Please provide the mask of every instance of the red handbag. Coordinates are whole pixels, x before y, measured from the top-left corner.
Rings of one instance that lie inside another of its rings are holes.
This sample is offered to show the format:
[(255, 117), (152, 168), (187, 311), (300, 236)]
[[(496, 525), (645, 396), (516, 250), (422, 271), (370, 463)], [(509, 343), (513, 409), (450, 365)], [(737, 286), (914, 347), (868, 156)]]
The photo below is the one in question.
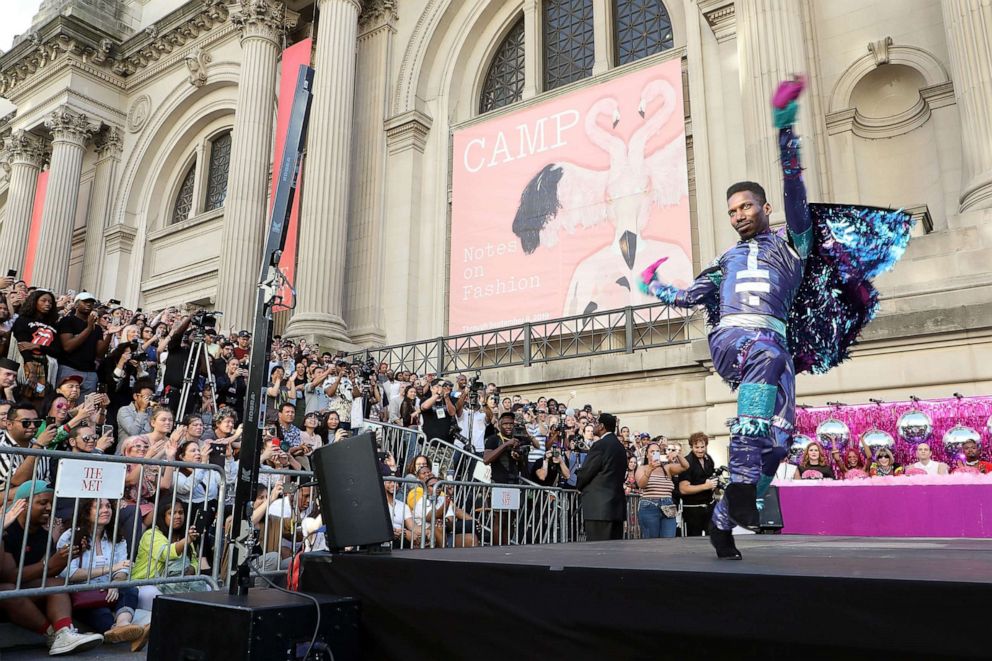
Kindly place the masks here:
[(88, 590), (71, 593), (71, 603), (73, 609), (91, 609), (105, 607), (108, 605), (107, 600), (107, 590)]

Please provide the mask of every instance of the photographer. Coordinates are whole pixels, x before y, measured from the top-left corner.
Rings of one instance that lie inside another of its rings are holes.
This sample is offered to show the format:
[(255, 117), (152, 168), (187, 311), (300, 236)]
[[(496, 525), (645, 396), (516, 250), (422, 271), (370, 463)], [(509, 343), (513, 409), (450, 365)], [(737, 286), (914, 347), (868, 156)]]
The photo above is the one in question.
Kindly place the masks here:
[[(167, 353), (163, 383), (166, 389), (168, 407), (176, 417), (183, 417), (191, 411), (191, 404), (196, 401), (194, 395), (198, 394), (197, 379), (192, 385), (187, 406), (190, 410), (178, 411), (185, 369), (191, 351), (190, 338), (187, 332), (194, 319), (186, 314), (169, 334), (167, 341)], [(204, 366), (198, 366), (198, 373)]]
[(637, 483), (641, 491), (637, 515), (641, 531), (641, 538), (675, 537), (677, 522), (677, 508), (672, 499), (674, 487), (673, 478), (688, 468), (688, 461), (679, 454), (679, 447), (665, 442), (665, 448), (662, 452), (663, 436), (658, 436), (647, 446), (643, 464), (637, 469), (636, 476)]
[(243, 364), (236, 358), (232, 357), (228, 360), (224, 371), (220, 376), (216, 376), (217, 400), (218, 406), (224, 406), (239, 411), (243, 411), (244, 399), (247, 389), (247, 381), (248, 371), (247, 366)]
[[(560, 481), (567, 481), (571, 476), (567, 463), (566, 457), (562, 454), (560, 445), (556, 441), (552, 441), (550, 450), (546, 451), (543, 461), (538, 464), (534, 473), (535, 481), (542, 486), (551, 487), (557, 487)], [(551, 439), (556, 439), (556, 434), (553, 430)]]
[(492, 482), (500, 484), (519, 484), (521, 472), (526, 470), (527, 455), (531, 444), (525, 431), (516, 428), (516, 419), (514, 413), (506, 412), (501, 415), (499, 421), (499, 432), (485, 439), (485, 450), (483, 456), (483, 463), (490, 466), (492, 470)]
[(57, 381), (69, 375), (78, 375), (82, 377), (81, 392), (82, 397), (95, 391), (97, 382), (96, 364), (107, 352), (113, 332), (117, 332), (119, 328), (108, 329), (106, 334), (97, 323), (101, 316), (93, 309), (96, 302), (95, 296), (86, 292), (81, 292), (74, 297), (74, 313), (63, 317), (56, 326), (61, 346), (60, 365)]
[(134, 386), (138, 380), (147, 375), (142, 368), (140, 360), (143, 360), (144, 354), (136, 348), (141, 345), (130, 343), (121, 343), (102, 362), (99, 369), (99, 380), (98, 391), (103, 390), (109, 398), (108, 411), (108, 417), (112, 420), (116, 420), (118, 411), (131, 403)]
[[(483, 404), (482, 400), (484, 385), (478, 375), (468, 383), (467, 389), (468, 395), (467, 402), (457, 420), (462, 433), (469, 440), (465, 445), (465, 449), (481, 456), (485, 449), (486, 430), (489, 425), (490, 418)], [(461, 394), (465, 394), (466, 388), (463, 388)]]
[(361, 396), (361, 392), (357, 385), (353, 383), (349, 375), (349, 364), (343, 360), (337, 359), (334, 364), (333, 377), (329, 377), (324, 382), (324, 390), (329, 402), (329, 409), (337, 414), (340, 428), (351, 431), (351, 421), (352, 409), (355, 398)]
[(462, 398), (456, 402), (451, 395), (452, 388), (451, 384), (440, 379), (434, 379), (431, 383), (429, 396), (421, 402), (421, 412), (422, 428), (427, 439), (440, 439), (445, 441), (449, 439), (451, 428), (451, 421), (459, 416), (464, 402)]
[(679, 478), (677, 483), (683, 507), (684, 536), (700, 536), (707, 527), (712, 514), (712, 498), (717, 485), (714, 460), (707, 453), (709, 438), (704, 432), (696, 432), (689, 437), (691, 451), (687, 458), (688, 468)]

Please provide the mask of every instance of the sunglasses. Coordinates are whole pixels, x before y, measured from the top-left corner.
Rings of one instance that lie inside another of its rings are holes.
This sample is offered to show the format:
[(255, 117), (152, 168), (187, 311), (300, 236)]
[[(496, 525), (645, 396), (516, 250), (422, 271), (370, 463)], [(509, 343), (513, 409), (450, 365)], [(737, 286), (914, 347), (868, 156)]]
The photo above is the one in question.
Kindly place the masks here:
[(87, 443), (91, 443), (96, 441), (99, 437), (96, 435), (82, 435), (77, 438), (82, 441)]
[(36, 418), (30, 418), (26, 419), (15, 420), (12, 422), (18, 422), (24, 427), (37, 427), (41, 425), (42, 419)]

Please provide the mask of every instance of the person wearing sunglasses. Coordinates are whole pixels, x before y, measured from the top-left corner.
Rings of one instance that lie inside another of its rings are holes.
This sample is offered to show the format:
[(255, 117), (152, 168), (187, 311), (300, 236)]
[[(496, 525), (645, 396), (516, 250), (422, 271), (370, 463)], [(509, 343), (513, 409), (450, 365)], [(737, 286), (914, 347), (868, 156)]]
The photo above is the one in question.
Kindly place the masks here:
[[(0, 450), (6, 447), (35, 448), (39, 449), (44, 447), (54, 439), (56, 428), (52, 426), (36, 440), (35, 435), (42, 422), (32, 404), (25, 402), (18, 402), (11, 407), (8, 413), (6, 429), (0, 435)], [(23, 483), (33, 479), (50, 480), (50, 463), (47, 457), (20, 455), (0, 452), (0, 499), (6, 498), (9, 491)]]

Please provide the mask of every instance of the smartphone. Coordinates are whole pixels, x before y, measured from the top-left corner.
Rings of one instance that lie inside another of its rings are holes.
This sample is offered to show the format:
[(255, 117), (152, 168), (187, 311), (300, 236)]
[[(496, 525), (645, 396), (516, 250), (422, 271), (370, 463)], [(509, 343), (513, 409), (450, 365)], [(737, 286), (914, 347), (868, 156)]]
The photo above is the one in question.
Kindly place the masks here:
[(113, 426), (108, 424), (101, 425), (101, 436), (108, 436), (112, 435), (113, 431)]
[(194, 528), (198, 531), (201, 531), (199, 524), (201, 520), (202, 510), (198, 510), (195, 514), (190, 524), (190, 528)]
[(15, 278), (17, 274), (17, 270), (15, 269), (8, 269), (7, 273), (7, 277)]
[(660, 451), (656, 451), (652, 453), (652, 460), (657, 462), (662, 460), (662, 454)]
[(46, 425), (46, 429), (51, 426), (55, 424), (56, 421), (54, 417), (49, 416), (44, 418)]
[(106, 394), (107, 390), (107, 385), (104, 383), (98, 383), (96, 389), (96, 393), (99, 394)]

